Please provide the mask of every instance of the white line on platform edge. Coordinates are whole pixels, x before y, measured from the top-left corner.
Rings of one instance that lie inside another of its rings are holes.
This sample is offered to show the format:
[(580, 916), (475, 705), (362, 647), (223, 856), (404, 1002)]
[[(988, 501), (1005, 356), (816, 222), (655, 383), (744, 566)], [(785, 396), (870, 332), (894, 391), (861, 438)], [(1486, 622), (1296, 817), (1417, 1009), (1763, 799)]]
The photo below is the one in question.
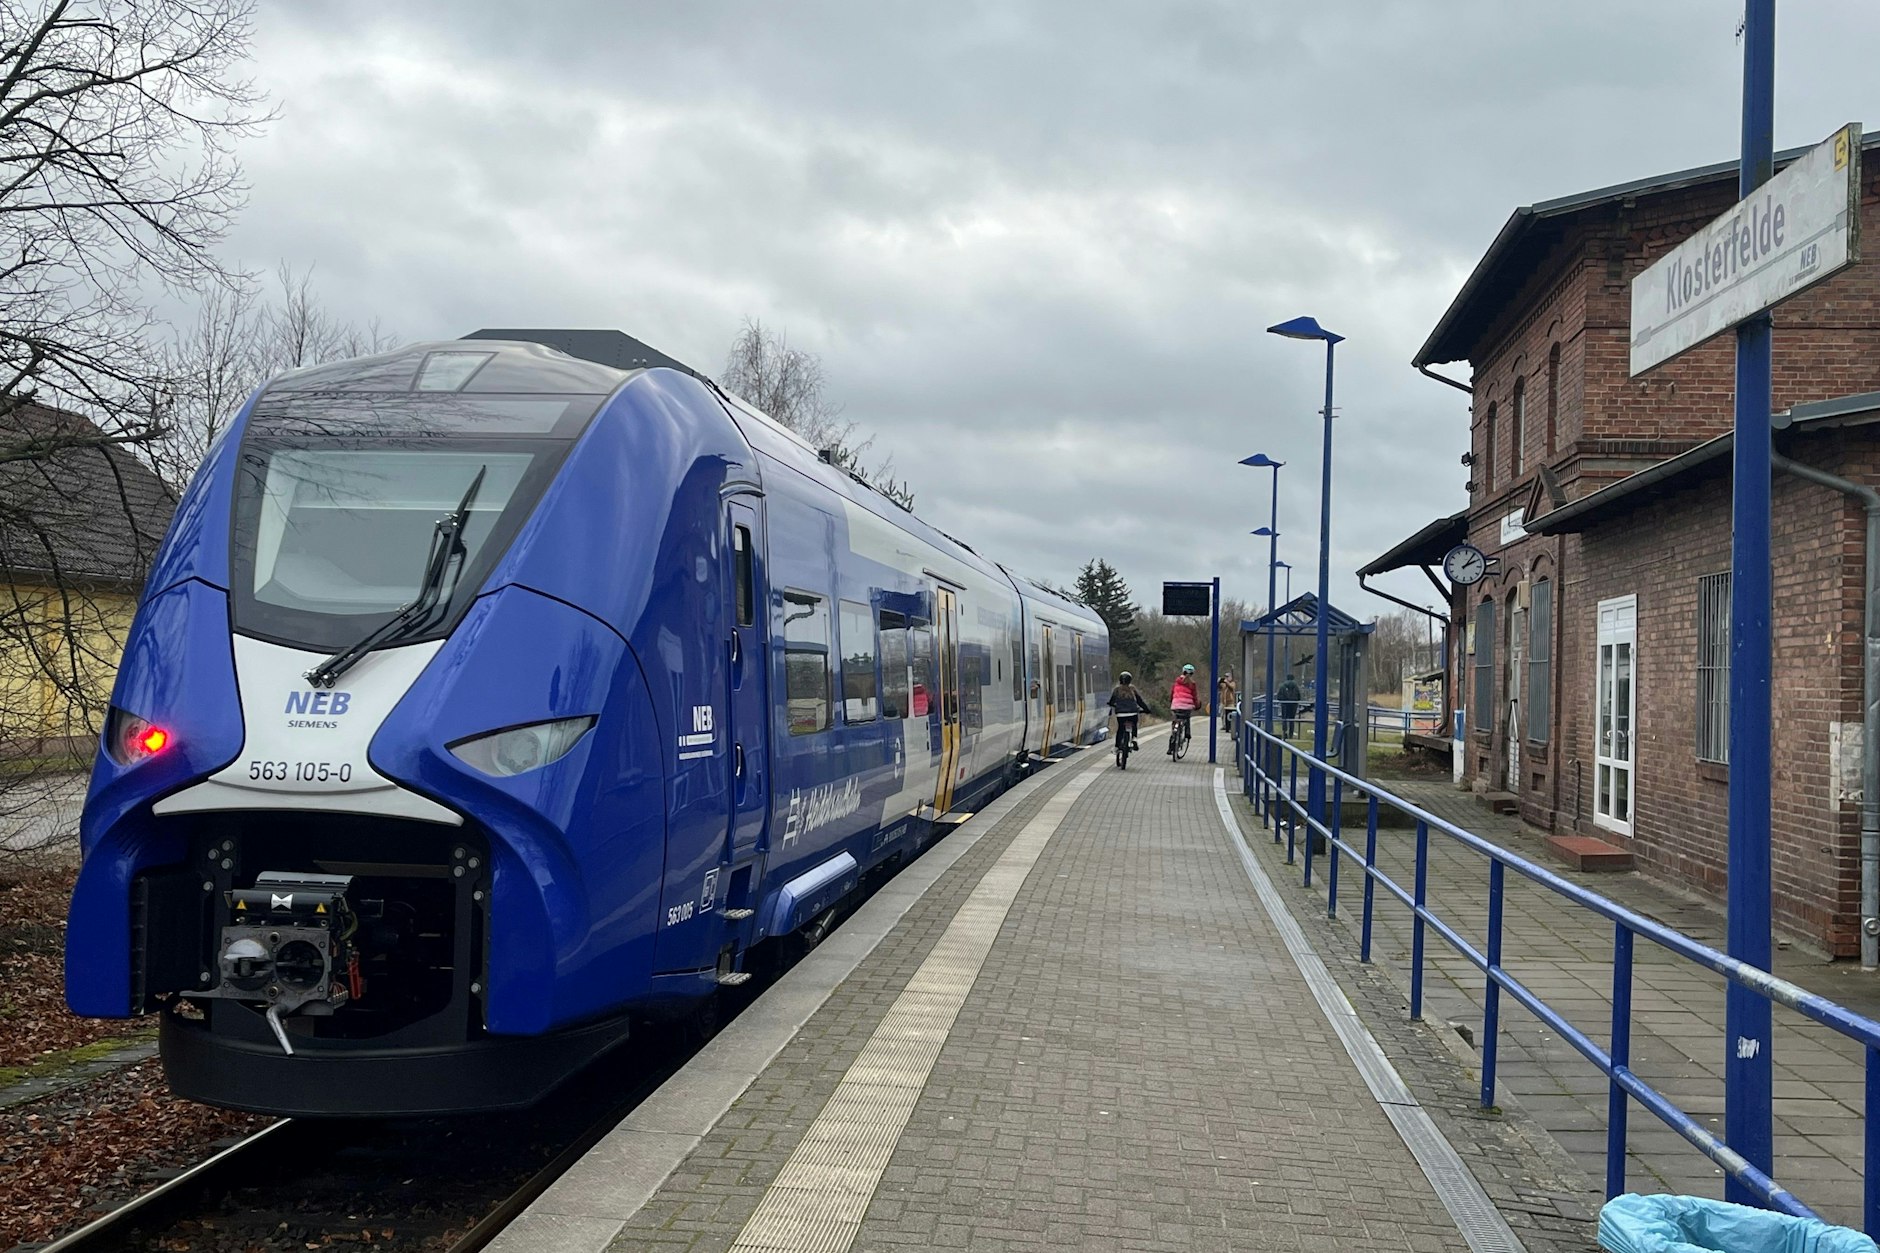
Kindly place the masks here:
[(1292, 916), (1286, 904), (1247, 843), (1229, 802), (1223, 768), (1215, 769), (1214, 796), (1224, 826), (1261, 903), (1325, 1016), (1380, 1106), (1420, 1166), (1473, 1253), (1524, 1253), (1524, 1247), (1454, 1148), (1410, 1092)]

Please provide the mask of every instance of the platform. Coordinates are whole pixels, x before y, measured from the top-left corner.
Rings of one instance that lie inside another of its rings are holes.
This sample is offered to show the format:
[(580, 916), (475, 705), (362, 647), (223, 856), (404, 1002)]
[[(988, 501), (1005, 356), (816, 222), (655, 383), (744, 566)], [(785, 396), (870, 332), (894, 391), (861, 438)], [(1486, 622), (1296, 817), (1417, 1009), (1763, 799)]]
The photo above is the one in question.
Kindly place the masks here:
[(1577, 1250), (1591, 1247), (1590, 1210), (1519, 1127), (1473, 1110), (1469, 1074), (1425, 1026), (1406, 1023), (1392, 1003), (1348, 999), (1303, 930), (1285, 902), (1310, 900), (1287, 880), (1272, 878), (1243, 839), (1263, 839), (1241, 800), (1203, 759), (1171, 763), (1153, 738), (1124, 773), (1098, 752), (1061, 762), (994, 803), (907, 868), (621, 1124), (492, 1245), (502, 1253), (615, 1249), (824, 1250), (904, 1248), (1222, 1250)]

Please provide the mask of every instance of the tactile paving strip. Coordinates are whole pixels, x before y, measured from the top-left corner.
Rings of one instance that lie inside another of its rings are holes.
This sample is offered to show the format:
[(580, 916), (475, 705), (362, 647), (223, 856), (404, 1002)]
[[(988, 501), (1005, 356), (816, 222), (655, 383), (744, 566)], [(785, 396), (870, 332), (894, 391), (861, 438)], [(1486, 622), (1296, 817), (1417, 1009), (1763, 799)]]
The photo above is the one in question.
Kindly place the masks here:
[(1012, 904), (1044, 848), (1095, 773), (1087, 769), (1067, 783), (1015, 837), (994, 866), (986, 872), (848, 1070), (731, 1247), (745, 1253), (842, 1253), (851, 1245), (955, 1019), (994, 944)]

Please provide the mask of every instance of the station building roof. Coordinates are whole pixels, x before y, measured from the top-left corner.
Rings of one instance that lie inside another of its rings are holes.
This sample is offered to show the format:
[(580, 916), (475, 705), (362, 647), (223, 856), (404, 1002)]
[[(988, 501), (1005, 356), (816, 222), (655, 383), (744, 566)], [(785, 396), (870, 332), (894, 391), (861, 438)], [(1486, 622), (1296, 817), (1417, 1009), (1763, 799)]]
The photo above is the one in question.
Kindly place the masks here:
[[(1638, 505), (1647, 504), (1671, 490), (1711, 476), (1728, 476), (1734, 436), (1725, 432), (1679, 454), (1522, 524), (1527, 533), (1547, 535), (1584, 532)], [(1880, 422), (1880, 391), (1797, 405), (1772, 417), (1776, 431), (1810, 431), (1843, 426), (1862, 426)]]
[[(1733, 160), (1627, 182), (1516, 208), (1413, 359), (1413, 366), (1423, 367), (1468, 359), (1482, 333), (1561, 240), (1572, 219), (1583, 212), (1633, 199), (1737, 180), (1740, 162)], [(1777, 152), (1775, 161), (1778, 168), (1808, 153), (1813, 145)], [(1880, 150), (1880, 131), (1863, 136), (1862, 152)]]

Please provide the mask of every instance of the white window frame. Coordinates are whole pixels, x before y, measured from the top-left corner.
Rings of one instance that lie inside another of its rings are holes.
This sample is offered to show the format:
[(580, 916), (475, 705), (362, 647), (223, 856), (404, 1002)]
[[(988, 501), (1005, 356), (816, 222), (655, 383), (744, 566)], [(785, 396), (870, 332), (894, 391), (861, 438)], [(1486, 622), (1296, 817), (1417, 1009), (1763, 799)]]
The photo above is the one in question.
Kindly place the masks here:
[[(1628, 837), (1632, 836), (1637, 813), (1638, 728), (1637, 711), (1640, 666), (1637, 637), (1637, 595), (1633, 594), (1599, 601), (1596, 612), (1595, 651), (1592, 670), (1594, 679), (1593, 726), (1594, 743), (1593, 818), (1595, 825)], [(1602, 669), (1599, 652), (1610, 643), (1616, 657), (1619, 644), (1630, 645), (1629, 707), (1625, 712), (1628, 741), (1623, 761), (1606, 752), (1603, 715), (1608, 676)], [(1600, 782), (1603, 769), (1623, 773), (1626, 789), (1624, 822), (1602, 811)]]

